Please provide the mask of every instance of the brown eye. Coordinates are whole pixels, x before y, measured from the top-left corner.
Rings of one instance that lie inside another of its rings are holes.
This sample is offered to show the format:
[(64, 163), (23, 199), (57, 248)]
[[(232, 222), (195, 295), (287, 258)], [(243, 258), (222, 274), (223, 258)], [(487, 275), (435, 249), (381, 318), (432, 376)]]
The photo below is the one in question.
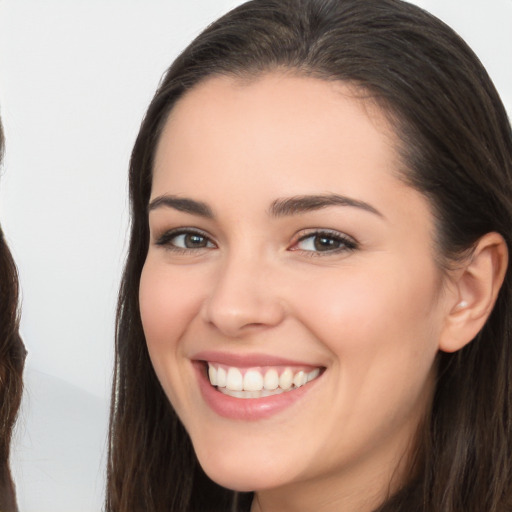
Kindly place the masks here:
[(316, 232), (302, 237), (296, 245), (295, 249), (311, 252), (336, 252), (355, 249), (357, 246), (354, 240), (340, 233), (332, 233)]
[(178, 235), (173, 241), (174, 244), (180, 247), (189, 248), (187, 249), (203, 248), (208, 246), (208, 239), (204, 236), (194, 233), (190, 233), (186, 234)]
[(314, 236), (314, 246), (315, 250), (320, 251), (325, 251), (330, 250), (337, 249), (344, 243), (340, 240), (334, 239), (332, 237), (320, 236)]
[(172, 231), (165, 234), (156, 241), (157, 245), (167, 246), (169, 249), (184, 250), (190, 250), (208, 248), (216, 247), (209, 237), (199, 232), (191, 231)]

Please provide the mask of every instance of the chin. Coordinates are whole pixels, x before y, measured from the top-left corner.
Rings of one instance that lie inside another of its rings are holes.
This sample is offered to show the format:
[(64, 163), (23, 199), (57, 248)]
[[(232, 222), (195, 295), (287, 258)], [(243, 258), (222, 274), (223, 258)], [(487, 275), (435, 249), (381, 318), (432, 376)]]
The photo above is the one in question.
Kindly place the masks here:
[(219, 485), (232, 491), (245, 492), (256, 492), (280, 486), (274, 481), (270, 482), (268, 477), (256, 476), (258, 475), (226, 471), (224, 470), (211, 472), (202, 467), (209, 478)]
[(255, 460), (235, 453), (230, 457), (213, 457), (209, 456), (204, 458), (198, 453), (199, 463), (209, 478), (219, 485), (234, 491), (245, 492), (261, 491), (266, 489), (278, 487), (286, 483), (282, 477), (285, 473), (287, 482), (290, 478), (290, 474), (283, 468), (278, 468), (275, 460)]

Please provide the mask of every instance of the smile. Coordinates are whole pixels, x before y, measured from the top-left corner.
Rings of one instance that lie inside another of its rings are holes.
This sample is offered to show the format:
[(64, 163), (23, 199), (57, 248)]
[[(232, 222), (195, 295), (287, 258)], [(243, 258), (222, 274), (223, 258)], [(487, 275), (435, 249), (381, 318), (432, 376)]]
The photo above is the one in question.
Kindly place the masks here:
[(204, 351), (193, 355), (192, 360), (202, 397), (213, 412), (220, 416), (231, 420), (254, 421), (265, 420), (296, 404), (304, 402), (315, 391), (326, 372), (327, 367), (282, 358), (266, 354), (240, 354), (212, 351)]
[(314, 380), (320, 375), (320, 368), (299, 368), (293, 369), (289, 367), (265, 367), (241, 368), (208, 362), (208, 376), (211, 385), (215, 387), (222, 393), (236, 398), (251, 399), (269, 397), (297, 389)]

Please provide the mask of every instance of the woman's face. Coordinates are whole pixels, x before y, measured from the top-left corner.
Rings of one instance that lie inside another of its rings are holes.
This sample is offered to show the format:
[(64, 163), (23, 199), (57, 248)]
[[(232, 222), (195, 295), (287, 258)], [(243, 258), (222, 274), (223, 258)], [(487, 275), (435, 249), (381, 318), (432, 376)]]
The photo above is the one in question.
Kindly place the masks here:
[(289, 496), (300, 496), (313, 488), (333, 496), (345, 486), (370, 498), (388, 485), (392, 474), (404, 457), (432, 394), (433, 368), (447, 302), (442, 292), (444, 278), (434, 261), (433, 220), (426, 198), (399, 180), (400, 162), (394, 147), (395, 138), (381, 112), (369, 102), (362, 103), (345, 84), (274, 73), (246, 82), (225, 77), (208, 79), (184, 96), (172, 110), (157, 149), (149, 211), (150, 244), (140, 283), (140, 310), (150, 356), (161, 385), (186, 428), (204, 470), (217, 482), (232, 489), (262, 491), (261, 496), (286, 488)]

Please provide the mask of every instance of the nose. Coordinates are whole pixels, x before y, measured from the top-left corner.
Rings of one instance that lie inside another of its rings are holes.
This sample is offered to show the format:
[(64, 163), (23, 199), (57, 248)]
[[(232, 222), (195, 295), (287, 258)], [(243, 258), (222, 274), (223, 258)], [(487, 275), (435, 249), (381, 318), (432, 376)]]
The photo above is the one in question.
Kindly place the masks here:
[(205, 298), (202, 308), (202, 319), (229, 338), (238, 338), (256, 330), (274, 327), (281, 323), (285, 315), (285, 310), (283, 302), (280, 298), (276, 281), (271, 279), (270, 266), (265, 264), (262, 258), (252, 257), (233, 257), (223, 263), (217, 271), (210, 294)]

